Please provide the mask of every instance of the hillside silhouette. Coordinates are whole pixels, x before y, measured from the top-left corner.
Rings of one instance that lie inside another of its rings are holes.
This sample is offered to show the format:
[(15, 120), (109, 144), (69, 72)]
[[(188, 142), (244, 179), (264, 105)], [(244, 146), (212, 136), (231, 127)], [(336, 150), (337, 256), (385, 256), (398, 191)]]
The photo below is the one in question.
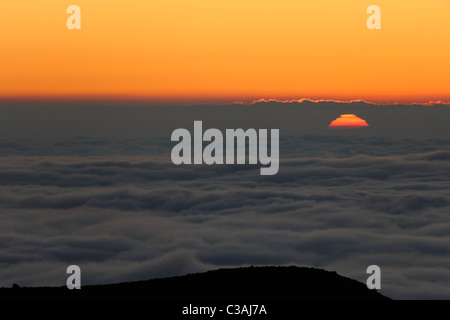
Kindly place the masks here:
[(319, 299), (336, 300), (386, 300), (390, 299), (373, 290), (369, 290), (364, 283), (341, 276), (336, 273), (320, 269), (290, 266), (292, 267), (251, 267), (228, 269), (222, 269), (195, 274), (159, 279), (104, 285), (81, 286), (81, 290), (69, 290), (65, 287), (50, 287), (28, 288), (15, 285), (14, 288), (0, 288), (0, 299), (135, 299), (158, 300), (245, 300), (295, 300), (302, 299), (315, 300)]

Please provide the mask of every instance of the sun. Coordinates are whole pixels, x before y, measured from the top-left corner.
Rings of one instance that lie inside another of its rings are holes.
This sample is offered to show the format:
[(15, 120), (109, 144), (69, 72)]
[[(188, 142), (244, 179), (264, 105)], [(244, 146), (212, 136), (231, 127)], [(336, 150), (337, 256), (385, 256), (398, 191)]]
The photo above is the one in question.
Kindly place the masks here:
[(356, 128), (369, 127), (369, 125), (366, 121), (366, 120), (360, 118), (353, 114), (343, 114), (338, 118), (331, 122), (329, 126), (330, 129), (352, 129)]

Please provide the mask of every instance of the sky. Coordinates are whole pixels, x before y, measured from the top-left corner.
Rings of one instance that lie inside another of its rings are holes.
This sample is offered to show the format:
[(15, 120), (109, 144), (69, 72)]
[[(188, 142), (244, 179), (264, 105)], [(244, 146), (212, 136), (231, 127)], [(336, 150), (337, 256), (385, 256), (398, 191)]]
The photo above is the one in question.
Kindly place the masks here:
[[(449, 0), (418, 1), (380, 0), (375, 2), (381, 9), (381, 30), (369, 30), (366, 26), (368, 1), (234, 0), (208, 0), (97, 1), (23, 0), (19, 1), (0, 1), (1, 40), (0, 45), (0, 97), (26, 98), (35, 97), (58, 98), (123, 98), (204, 102), (250, 101), (261, 98), (288, 99), (306, 98), (347, 100), (360, 99), (377, 102), (404, 102), (450, 101), (448, 86), (450, 39)], [(81, 30), (70, 30), (66, 27), (67, 7), (76, 3), (81, 9)]]

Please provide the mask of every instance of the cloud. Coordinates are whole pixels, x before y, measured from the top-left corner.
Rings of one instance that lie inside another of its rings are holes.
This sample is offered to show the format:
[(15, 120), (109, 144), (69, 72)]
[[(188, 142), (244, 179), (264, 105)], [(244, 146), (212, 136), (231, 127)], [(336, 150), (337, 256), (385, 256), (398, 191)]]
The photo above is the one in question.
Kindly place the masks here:
[(308, 103), (317, 104), (325, 104), (329, 103), (336, 104), (356, 104), (379, 105), (379, 106), (386, 105), (392, 106), (401, 105), (408, 105), (425, 106), (446, 105), (450, 105), (450, 101), (443, 101), (439, 100), (433, 101), (433, 100), (422, 102), (403, 103), (387, 102), (373, 102), (362, 99), (341, 100), (339, 99), (312, 99), (308, 98), (296, 99), (285, 100), (270, 98), (269, 99), (263, 98), (252, 100), (251, 104), (268, 103), (281, 103), (286, 104), (299, 103), (303, 103), (310, 104)]
[[(1, 107), (0, 128), (0, 269), (0, 286), (23, 285), (65, 285), (68, 264), (80, 264), (83, 284), (107, 283), (181, 274), (215, 268), (247, 265), (292, 264), (325, 268), (365, 282), (367, 265), (378, 264), (382, 270), (382, 293), (395, 298), (449, 298), (450, 233), (449, 200), (450, 164), (448, 118), (450, 112), (446, 106), (379, 106), (357, 101), (350, 103), (321, 102), (283, 103), (272, 101), (252, 105), (149, 108), (142, 106), (92, 106), (62, 107), (58, 105), (38, 108), (17, 105), (12, 108)], [(203, 120), (205, 126), (216, 128), (280, 128), (280, 172), (274, 176), (260, 176), (258, 165), (210, 166), (174, 166), (170, 160), (170, 133), (177, 128), (192, 128), (193, 120)], [(328, 123), (340, 115), (354, 113), (370, 122), (370, 127), (364, 130), (328, 130)]]
[[(396, 141), (403, 151), (415, 149), (416, 153), (379, 155), (377, 150), (384, 140), (373, 140), (371, 153), (354, 155), (349, 153), (312, 157), (285, 157), (282, 161), (279, 174), (271, 177), (260, 176), (256, 166), (175, 166), (166, 158), (159, 156), (144, 156), (72, 157), (64, 156), (0, 158), (0, 213), (2, 220), (0, 227), (0, 241), (2, 248), (0, 259), (0, 286), (23, 285), (65, 285), (65, 267), (78, 263), (82, 269), (84, 284), (129, 281), (201, 271), (213, 268), (249, 265), (288, 265), (293, 264), (325, 268), (365, 282), (367, 265), (379, 264), (383, 273), (383, 293), (396, 298), (449, 298), (450, 289), (444, 284), (448, 279), (450, 260), (450, 229), (448, 185), (450, 178), (450, 164), (445, 150), (421, 152), (423, 146)], [(303, 141), (313, 140), (312, 145), (333, 143), (334, 137), (302, 137)], [(435, 142), (437, 148), (444, 142)], [(362, 140), (358, 148), (364, 149)]]

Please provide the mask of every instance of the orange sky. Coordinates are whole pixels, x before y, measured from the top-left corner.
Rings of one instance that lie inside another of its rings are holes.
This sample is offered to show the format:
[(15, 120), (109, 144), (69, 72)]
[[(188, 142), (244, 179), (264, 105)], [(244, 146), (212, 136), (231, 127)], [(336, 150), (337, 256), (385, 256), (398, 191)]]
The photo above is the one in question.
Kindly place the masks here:
[[(10, 1), (0, 0), (0, 97), (116, 97), (160, 99), (219, 100), (229, 101), (264, 98), (289, 99), (307, 98), (318, 99), (363, 99), (371, 101), (391, 101), (404, 102), (437, 100), (450, 101), (450, 0), (411, 1), (389, 0), (366, 1), (344, 0), (319, 0), (311, 1), (289, 0), (131, 0), (124, 1), (96, 0), (30, 0)], [(73, 3), (79, 5), (82, 11), (82, 29), (70, 31), (66, 26), (66, 8)], [(380, 5), (382, 12), (382, 30), (368, 30), (366, 26), (366, 8), (372, 4)]]

